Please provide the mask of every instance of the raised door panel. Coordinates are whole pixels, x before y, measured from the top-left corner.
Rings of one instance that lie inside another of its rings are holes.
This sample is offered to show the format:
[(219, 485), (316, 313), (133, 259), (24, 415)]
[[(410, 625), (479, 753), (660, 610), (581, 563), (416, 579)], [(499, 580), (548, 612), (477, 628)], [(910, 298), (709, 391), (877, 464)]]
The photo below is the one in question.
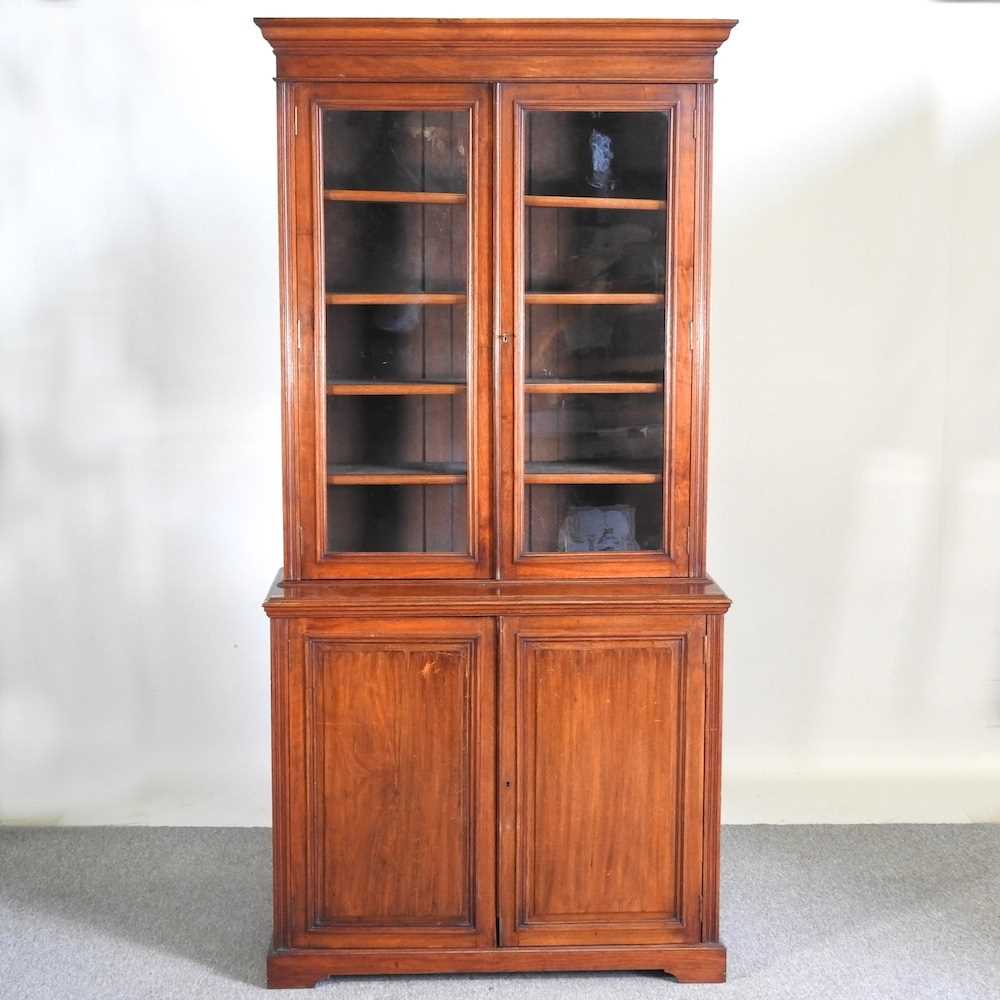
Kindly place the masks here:
[(657, 944), (699, 940), (698, 895), (700, 890), (702, 769), (704, 722), (703, 617), (623, 618), (610, 622), (583, 618), (506, 620), (503, 627), (501, 788), (502, 942), (519, 945), (588, 944)]
[(492, 943), (495, 937), (494, 880), (493, 626), (486, 620), (306, 623), (294, 669), (291, 732), (302, 732), (302, 742), (292, 740), (293, 829), (301, 830), (293, 939), (298, 945), (335, 947), (468, 946)]

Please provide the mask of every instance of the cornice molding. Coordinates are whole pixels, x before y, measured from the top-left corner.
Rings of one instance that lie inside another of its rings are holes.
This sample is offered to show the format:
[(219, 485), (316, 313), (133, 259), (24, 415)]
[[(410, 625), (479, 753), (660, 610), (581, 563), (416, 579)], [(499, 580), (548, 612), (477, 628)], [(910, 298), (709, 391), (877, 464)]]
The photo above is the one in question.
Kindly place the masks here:
[(582, 49), (655, 51), (664, 54), (714, 54), (729, 35), (736, 20), (714, 20), (594, 19), (585, 21), (546, 19), (353, 19), (322, 18), (255, 18), (255, 22), (276, 53), (304, 54), (349, 49), (407, 48), (426, 52), (446, 43), (450, 49), (471, 50), (540, 46), (577, 53)]

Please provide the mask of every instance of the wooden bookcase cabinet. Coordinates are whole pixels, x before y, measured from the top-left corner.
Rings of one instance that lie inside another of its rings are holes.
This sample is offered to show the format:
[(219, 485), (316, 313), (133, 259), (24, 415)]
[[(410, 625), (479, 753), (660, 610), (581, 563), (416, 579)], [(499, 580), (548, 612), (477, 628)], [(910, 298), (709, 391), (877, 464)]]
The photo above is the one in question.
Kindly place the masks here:
[(704, 568), (709, 218), (713, 60), (733, 21), (476, 21), (257, 19), (277, 56), (285, 562), (265, 604), (272, 626), (274, 837), (274, 939), (268, 958), (269, 986), (306, 986), (336, 974), (661, 968), (683, 982), (724, 980), (726, 951), (717, 938), (722, 621), (730, 603)]

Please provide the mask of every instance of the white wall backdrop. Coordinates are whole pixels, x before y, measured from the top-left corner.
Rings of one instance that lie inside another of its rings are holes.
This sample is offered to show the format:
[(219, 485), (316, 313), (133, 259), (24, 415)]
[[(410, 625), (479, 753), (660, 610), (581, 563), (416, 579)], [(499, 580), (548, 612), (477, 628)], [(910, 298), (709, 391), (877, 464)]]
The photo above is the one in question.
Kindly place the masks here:
[[(910, 1), (813, 6), (775, 0), (606, 4), (583, 2), (406, 5), (372, 0), (366, 15), (742, 17), (718, 60), (709, 567), (736, 600), (727, 629), (725, 818), (730, 822), (1000, 821), (1000, 75), (995, 72), (1000, 6)], [(269, 820), (267, 629), (259, 604), (281, 557), (273, 60), (250, 16), (340, 13), (328, 3), (59, 3), (6, 0), (0, 51), (0, 820), (27, 823), (267, 824)]]

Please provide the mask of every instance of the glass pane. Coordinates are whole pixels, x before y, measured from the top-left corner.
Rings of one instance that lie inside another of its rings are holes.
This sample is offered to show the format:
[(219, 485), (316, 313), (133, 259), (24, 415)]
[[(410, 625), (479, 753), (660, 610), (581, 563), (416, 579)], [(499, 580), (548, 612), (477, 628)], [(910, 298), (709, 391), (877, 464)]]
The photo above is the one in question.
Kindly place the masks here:
[(432, 552), (448, 553), (464, 550), (467, 518), (465, 485), (412, 486), (375, 485), (371, 486), (328, 486), (328, 552)]
[[(465, 412), (466, 408), (464, 386), (445, 386), (460, 391), (445, 395), (396, 394), (376, 395), (329, 395), (327, 409), (327, 455), (332, 470), (341, 465), (363, 466), (367, 464), (405, 467), (418, 472), (422, 464), (459, 463), (464, 474), (466, 457)], [(334, 385), (333, 392), (337, 393), (346, 387)]]
[(410, 303), (350, 306), (328, 306), (326, 312), (327, 337), (334, 342), (336, 350), (327, 352), (326, 363), (327, 379), (331, 381), (412, 381), (419, 380), (464, 382), (467, 368), (466, 346), (467, 330), (465, 306), (428, 306)]
[(526, 226), (527, 260), (527, 290), (538, 292), (661, 292), (664, 286), (666, 244), (663, 212), (631, 211), (582, 208), (554, 208), (530, 206), (527, 211)]
[(549, 393), (528, 396), (527, 411), (526, 472), (530, 474), (534, 462), (586, 463), (594, 468), (592, 475), (598, 473), (604, 462), (610, 469), (629, 468), (654, 473), (659, 472), (663, 447), (662, 395), (658, 392), (649, 394), (615, 394), (591, 393), (574, 395)]
[(524, 413), (525, 547), (528, 552), (599, 552), (662, 551), (664, 546), (663, 476), (665, 467), (666, 363), (668, 187), (667, 165), (668, 115), (660, 112), (574, 112), (538, 111), (526, 113), (524, 163)]
[(467, 178), (468, 112), (330, 110), (323, 113), (322, 171), (324, 187), (323, 231), (325, 318), (327, 552), (468, 552), (467, 455), (469, 313), (466, 301), (469, 264)]
[(360, 190), (398, 190), (414, 192), (466, 192), (468, 117), (465, 111), (391, 111), (345, 110), (325, 112), (323, 116), (324, 187)]
[(659, 381), (663, 376), (665, 343), (663, 306), (568, 306), (530, 305), (526, 311), (526, 376), (529, 380), (616, 379)]
[(661, 112), (586, 112), (536, 111), (528, 113), (526, 123), (526, 193), (530, 195), (585, 196), (664, 199), (666, 189), (667, 139), (667, 115)]
[(534, 552), (618, 552), (662, 549), (661, 484), (581, 485), (531, 485), (527, 487), (529, 517), (527, 525), (527, 550)]
[(429, 292), (464, 293), (466, 289), (467, 254), (466, 237), (466, 208), (464, 204), (452, 205), (333, 201), (325, 202), (324, 223), (326, 246), (326, 289), (328, 293), (412, 293)]

